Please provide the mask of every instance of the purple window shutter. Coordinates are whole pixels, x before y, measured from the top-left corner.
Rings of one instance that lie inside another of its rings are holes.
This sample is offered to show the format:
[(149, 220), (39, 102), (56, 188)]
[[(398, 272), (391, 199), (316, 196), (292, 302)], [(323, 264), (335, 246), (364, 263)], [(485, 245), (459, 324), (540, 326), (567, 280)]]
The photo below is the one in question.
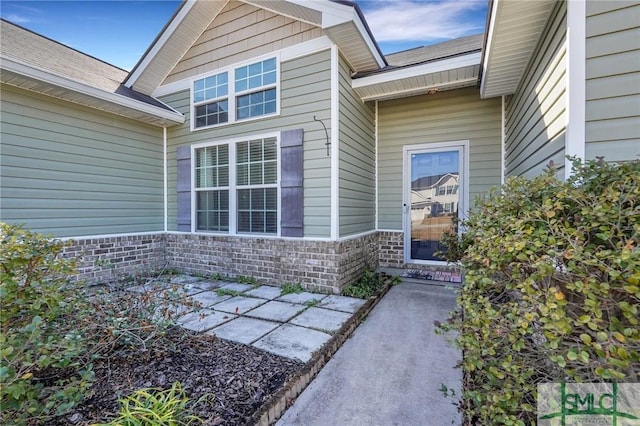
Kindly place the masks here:
[(176, 156), (177, 162), (177, 231), (191, 232), (191, 146), (181, 146), (177, 148)]
[(303, 237), (304, 231), (303, 225), (304, 219), (303, 166), (303, 129), (295, 129), (281, 132), (281, 185), (281, 236), (286, 237)]

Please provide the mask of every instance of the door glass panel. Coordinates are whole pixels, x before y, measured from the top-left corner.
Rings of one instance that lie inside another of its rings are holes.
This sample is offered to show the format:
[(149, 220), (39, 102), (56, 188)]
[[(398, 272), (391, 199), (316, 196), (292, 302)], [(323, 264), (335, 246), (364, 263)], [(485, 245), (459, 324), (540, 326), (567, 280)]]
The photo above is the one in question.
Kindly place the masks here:
[(453, 218), (458, 216), (459, 198), (460, 190), (459, 183), (459, 151), (453, 151), (410, 153), (411, 188), (410, 199), (410, 216), (411, 260), (445, 260), (434, 253), (444, 248), (440, 244), (443, 233), (453, 227)]

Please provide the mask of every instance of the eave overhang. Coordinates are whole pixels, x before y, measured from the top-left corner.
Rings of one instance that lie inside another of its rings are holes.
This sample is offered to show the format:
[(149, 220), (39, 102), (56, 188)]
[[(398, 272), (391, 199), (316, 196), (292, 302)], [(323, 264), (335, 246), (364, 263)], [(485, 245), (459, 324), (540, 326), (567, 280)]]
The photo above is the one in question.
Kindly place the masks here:
[(487, 98), (512, 94), (516, 91), (548, 20), (556, 1), (552, 0), (520, 1), (512, 0), (493, 0), (490, 6), (488, 20), (487, 37), (483, 51), (480, 93), (482, 98)]
[(385, 59), (366, 24), (357, 4), (345, 1), (309, 0), (242, 0), (243, 2), (257, 6), (288, 17), (306, 22), (313, 25), (320, 26), (331, 40), (336, 44), (351, 67), (356, 73), (381, 69), (386, 65)]
[(357, 78), (352, 79), (352, 87), (363, 101), (383, 100), (468, 87), (477, 85), (479, 76), (481, 53), (478, 51), (435, 60), (419, 64), (383, 71)]
[(156, 126), (165, 127), (181, 124), (185, 121), (185, 117), (180, 113), (168, 107), (163, 108), (148, 104), (119, 94), (106, 91), (22, 62), (0, 54), (0, 81), (5, 84), (13, 86), (99, 110), (118, 115)]
[[(318, 7), (322, 7), (322, 27), (327, 34), (338, 47), (355, 73), (377, 70), (383, 68), (387, 65), (386, 61), (371, 33), (357, 4), (350, 2), (342, 2), (338, 1), (324, 2), (320, 1)], [(299, 2), (305, 2), (309, 0), (289, 0)]]

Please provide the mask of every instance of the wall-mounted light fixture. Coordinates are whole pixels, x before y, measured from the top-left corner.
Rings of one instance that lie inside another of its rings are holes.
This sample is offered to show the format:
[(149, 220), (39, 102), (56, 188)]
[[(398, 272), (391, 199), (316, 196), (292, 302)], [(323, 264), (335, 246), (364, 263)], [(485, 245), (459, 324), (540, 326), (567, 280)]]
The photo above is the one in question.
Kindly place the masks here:
[(322, 120), (316, 118), (315, 114), (313, 118), (315, 122), (316, 121), (321, 123), (324, 129), (326, 137), (326, 141), (325, 145), (327, 149), (327, 156), (330, 156), (330, 148), (331, 142), (330, 144), (328, 132), (326, 127)]

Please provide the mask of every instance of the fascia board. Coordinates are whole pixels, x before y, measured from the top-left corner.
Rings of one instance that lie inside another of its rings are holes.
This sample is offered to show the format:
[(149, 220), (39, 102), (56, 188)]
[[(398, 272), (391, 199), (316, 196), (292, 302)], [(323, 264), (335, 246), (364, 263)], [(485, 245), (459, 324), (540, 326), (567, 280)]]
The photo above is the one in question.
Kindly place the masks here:
[(481, 98), (486, 98), (486, 80), (488, 63), (490, 59), (493, 50), (494, 36), (496, 22), (495, 22), (499, 12), (498, 9), (502, 6), (499, 0), (493, 0), (493, 1), (489, 18), (489, 22), (487, 34), (486, 44), (483, 49), (483, 54), (481, 62), (482, 73), (480, 85), (480, 90)]
[(364, 23), (354, 7), (328, 1), (308, 0), (286, 0), (292, 3), (312, 8), (322, 13), (322, 28), (325, 29), (352, 21), (354, 22), (362, 38), (365, 42), (380, 68), (384, 67), (386, 64), (384, 59), (380, 54), (376, 47), (375, 42), (369, 34)]
[(84, 83), (80, 82), (61, 76), (31, 65), (0, 55), (1, 68), (14, 73), (55, 86), (59, 87), (123, 107), (130, 108), (153, 116), (159, 118), (164, 119), (176, 124), (181, 124), (185, 121), (185, 117), (180, 113), (174, 110), (170, 111), (166, 110), (114, 93), (99, 89)]
[(135, 69), (131, 75), (125, 80), (124, 85), (129, 88), (131, 88), (141, 76), (152, 61), (175, 31), (177, 29), (196, 3), (196, 0), (187, 0), (171, 23), (163, 33), (142, 61)]

